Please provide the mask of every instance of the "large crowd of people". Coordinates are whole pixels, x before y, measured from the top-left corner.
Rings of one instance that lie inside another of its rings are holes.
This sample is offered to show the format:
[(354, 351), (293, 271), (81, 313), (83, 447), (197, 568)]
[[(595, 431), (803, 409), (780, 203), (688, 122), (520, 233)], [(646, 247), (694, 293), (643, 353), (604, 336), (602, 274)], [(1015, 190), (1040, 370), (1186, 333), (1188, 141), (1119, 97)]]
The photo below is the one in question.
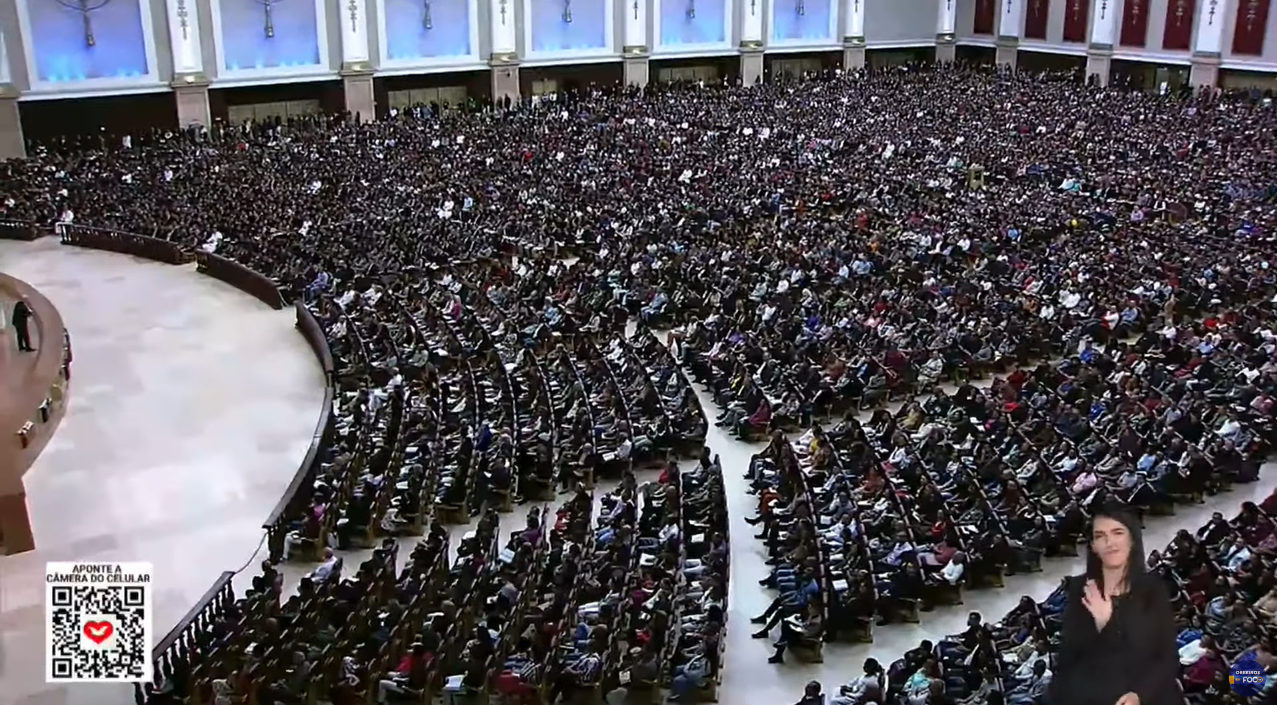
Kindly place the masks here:
[[(1094, 502), (1118, 500), (1155, 512), (1252, 479), (1273, 442), (1277, 375), (1276, 115), (1267, 103), (1210, 95), (1157, 95), (1086, 86), (1069, 76), (1017, 74), (958, 66), (910, 66), (746, 86), (705, 84), (588, 90), (495, 110), (449, 111), (428, 105), (368, 124), (339, 116), (34, 147), (30, 159), (0, 164), (0, 218), (76, 232), (134, 232), (220, 255), (266, 275), (316, 314), (335, 357), (335, 432), (316, 464), (313, 491), (289, 519), (285, 556), (321, 563), (299, 594), (283, 599), (271, 568), (152, 696), (350, 702), (496, 689), (527, 702), (622, 684), (668, 687), (680, 701), (712, 696), (720, 674), (728, 563), (722, 468), (703, 447), (708, 422), (687, 375), (705, 384), (719, 407), (716, 422), (742, 439), (771, 441), (745, 471), (759, 499), (756, 522), (772, 556), (773, 607), (758, 617), (760, 639), (780, 630), (773, 659), (820, 659), (824, 639), (867, 637), (875, 624), (906, 620), (1013, 572), (1038, 570), (1042, 556), (1073, 552)], [(835, 696), (867, 703), (886, 671), (911, 704), (949, 702), (964, 678), (963, 702), (1034, 702), (1045, 665), (1005, 679), (1007, 639), (974, 621), (973, 636), (908, 655), (902, 668), (873, 665)], [(1050, 644), (1035, 603), (1005, 620), (1025, 663)], [(541, 511), (503, 542), (497, 517), (519, 503), (554, 502), (556, 487), (570, 498), (554, 518)], [(383, 546), (348, 580), (332, 548)], [(621, 482), (601, 517), (591, 515), (591, 490), (607, 478)], [(449, 563), (445, 524), (479, 521)], [(385, 540), (399, 534), (425, 537), (404, 564)], [(638, 486), (633, 467), (663, 467), (659, 483)], [(1231, 534), (1198, 545), (1217, 553)], [(1215, 577), (1196, 593), (1216, 599)], [(650, 331), (670, 328), (668, 349)]]
[(961, 587), (1002, 586), (1004, 575), (1040, 570), (1044, 555), (1076, 555), (1090, 508), (1115, 503), (1131, 504), (1149, 514), (1171, 514), (1175, 502), (1198, 502), (1237, 483), (1252, 482), (1277, 437), (1272, 415), (1273, 392), (1252, 385), (1262, 366), (1272, 364), (1271, 344), (1252, 331), (1273, 331), (1273, 321), (1240, 319), (1227, 324), (1210, 320), (1148, 332), (1135, 341), (1096, 346), (1089, 342), (1061, 361), (1015, 371), (984, 388), (965, 383), (951, 395), (940, 389), (892, 414), (880, 409), (864, 425), (851, 418), (828, 431), (817, 425), (792, 444), (778, 430), (767, 448), (755, 457), (748, 475), (759, 500), (761, 535), (778, 565), (766, 584), (797, 574), (777, 609), (800, 612), (809, 600), (795, 588), (808, 585), (830, 621), (823, 628), (864, 639), (872, 622), (918, 621), (918, 612), (961, 601)]

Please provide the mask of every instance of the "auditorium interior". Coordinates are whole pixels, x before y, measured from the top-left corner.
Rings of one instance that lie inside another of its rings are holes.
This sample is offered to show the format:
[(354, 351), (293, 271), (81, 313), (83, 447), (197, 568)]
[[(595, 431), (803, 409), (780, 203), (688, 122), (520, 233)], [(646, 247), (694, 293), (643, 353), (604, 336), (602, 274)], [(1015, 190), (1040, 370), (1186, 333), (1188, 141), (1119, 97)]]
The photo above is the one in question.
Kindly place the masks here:
[[(1139, 512), (1150, 572), (1164, 579), (1176, 609), (1184, 699), (1195, 705), (1262, 705), (1229, 689), (1227, 666), (1245, 655), (1277, 675), (1277, 468), (1277, 167), (1277, 11), (1265, 0), (18, 0), (0, 5), (0, 696), (3, 705), (554, 704), (701, 702), (821, 705), (1041, 705), (1058, 639), (1064, 578), (1083, 571), (1091, 513), (1114, 502)], [(149, 562), (153, 569), (146, 682), (84, 683), (49, 676), (45, 571), (49, 562)]]

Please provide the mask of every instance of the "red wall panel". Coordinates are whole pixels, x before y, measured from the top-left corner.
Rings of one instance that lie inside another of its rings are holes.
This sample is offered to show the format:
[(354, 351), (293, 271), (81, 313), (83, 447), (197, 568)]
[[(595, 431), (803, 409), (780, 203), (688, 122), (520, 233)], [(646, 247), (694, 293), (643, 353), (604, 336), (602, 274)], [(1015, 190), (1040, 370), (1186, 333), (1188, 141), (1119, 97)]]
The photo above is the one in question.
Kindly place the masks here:
[(1232, 49), (1234, 54), (1251, 55), (1257, 56), (1262, 54), (1270, 5), (1270, 0), (1238, 0), (1236, 22), (1233, 38)]
[(992, 35), (994, 31), (995, 10), (996, 0), (976, 0), (973, 28), (974, 33), (978, 35)]
[(1137, 47), (1142, 48), (1147, 45), (1148, 24), (1151, 0), (1125, 0), (1123, 7), (1123, 13), (1119, 38), (1119, 42), (1121, 46)]
[(1066, 0), (1063, 34), (1063, 40), (1069, 42), (1077, 42), (1084, 43), (1088, 42), (1089, 16), (1089, 0)]
[(1029, 0), (1025, 12), (1025, 19), (1024, 38), (1029, 39), (1046, 40), (1050, 6), (1050, 0)]
[(1168, 0), (1162, 45), (1163, 50), (1191, 50), (1192, 31), (1196, 6), (1196, 0)]

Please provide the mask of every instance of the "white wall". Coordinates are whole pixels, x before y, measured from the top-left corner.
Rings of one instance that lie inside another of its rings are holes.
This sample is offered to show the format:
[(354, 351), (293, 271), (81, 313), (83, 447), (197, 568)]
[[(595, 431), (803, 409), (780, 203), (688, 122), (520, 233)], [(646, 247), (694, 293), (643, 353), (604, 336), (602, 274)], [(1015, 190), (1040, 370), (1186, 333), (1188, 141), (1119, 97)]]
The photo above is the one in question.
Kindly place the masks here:
[(922, 44), (931, 44), (935, 42), (938, 12), (938, 0), (861, 0), (865, 5), (865, 20), (864, 29), (866, 42), (871, 49), (875, 44), (881, 46), (912, 46)]

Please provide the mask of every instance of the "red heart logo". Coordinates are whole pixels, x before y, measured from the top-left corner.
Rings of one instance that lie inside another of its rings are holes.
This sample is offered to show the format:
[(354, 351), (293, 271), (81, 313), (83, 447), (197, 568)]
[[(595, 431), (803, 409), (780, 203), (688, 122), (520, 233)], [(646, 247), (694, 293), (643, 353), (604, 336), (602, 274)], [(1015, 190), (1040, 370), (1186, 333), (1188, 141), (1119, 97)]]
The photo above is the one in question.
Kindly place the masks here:
[(85, 636), (97, 644), (100, 645), (112, 636), (113, 632), (113, 626), (110, 622), (104, 621), (93, 621), (86, 622), (83, 629)]

